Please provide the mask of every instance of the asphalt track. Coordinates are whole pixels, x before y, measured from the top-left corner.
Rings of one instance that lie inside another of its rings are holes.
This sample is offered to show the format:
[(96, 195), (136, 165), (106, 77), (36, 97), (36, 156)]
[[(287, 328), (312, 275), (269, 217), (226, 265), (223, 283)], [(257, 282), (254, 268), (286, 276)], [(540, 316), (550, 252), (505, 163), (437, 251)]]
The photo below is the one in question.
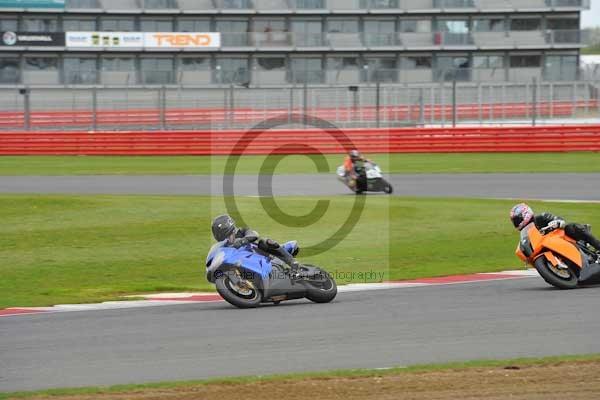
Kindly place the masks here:
[(597, 311), (598, 288), (564, 291), (554, 290), (537, 277), (517, 280), (343, 293), (331, 304), (317, 305), (302, 301), (293, 302), (251, 310), (237, 310), (223, 302), (109, 311), (60, 313), (49, 315), (20, 316), (0, 319), (0, 391), (32, 390), (36, 389), (150, 382), (349, 368), (374, 368), (488, 358), (499, 359), (556, 355), (600, 353), (600, 315)]
[[(237, 310), (224, 303), (208, 303), (146, 308), (17, 316), (0, 319), (0, 392), (53, 388), (106, 385), (349, 368), (374, 368), (488, 358), (499, 359), (556, 355), (600, 353), (600, 315), (597, 311), (598, 287), (564, 292), (551, 288), (538, 277), (515, 280), (343, 293), (332, 304), (316, 305), (301, 301), (249, 310)], [(600, 200), (600, 174), (494, 174), (470, 175), (398, 175), (391, 178), (400, 195), (423, 196), (563, 199), (567, 200)], [(205, 177), (0, 177), (0, 193), (203, 194), (220, 195), (223, 182)], [(346, 194), (347, 190), (330, 175), (275, 177), (274, 190), (275, 195), (315, 195)], [(256, 188), (256, 178), (238, 180), (236, 195), (269, 194)]]
[[(312, 195), (319, 196), (349, 194), (349, 190), (336, 180), (334, 175), (325, 174), (321, 175), (275, 175), (271, 183), (269, 178), (261, 180), (256, 176), (241, 175), (233, 179), (233, 192), (223, 189), (224, 177), (206, 176), (76, 176), (62, 177), (56, 176), (0, 177), (0, 193), (56, 193), (79, 194), (144, 194), (167, 195), (210, 195), (221, 196), (225, 193), (241, 196), (277, 196)], [(600, 201), (600, 174), (595, 173), (581, 174), (554, 174), (412, 174), (390, 175), (390, 181), (394, 186), (396, 195), (432, 197), (461, 197)]]

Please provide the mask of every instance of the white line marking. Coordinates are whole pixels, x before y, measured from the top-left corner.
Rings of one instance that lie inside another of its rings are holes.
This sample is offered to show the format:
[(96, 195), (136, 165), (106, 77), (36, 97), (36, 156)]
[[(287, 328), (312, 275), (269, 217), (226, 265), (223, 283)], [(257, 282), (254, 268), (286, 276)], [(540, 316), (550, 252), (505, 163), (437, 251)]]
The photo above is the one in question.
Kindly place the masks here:
[[(63, 304), (50, 307), (13, 307), (6, 310), (26, 310), (32, 312), (0, 315), (0, 317), (69, 312), (84, 311), (93, 311), (138, 308), (156, 307), (189, 304), (211, 303), (225, 301), (220, 299), (214, 299), (215, 293), (200, 292), (202, 293), (165, 293), (128, 296), (124, 298), (141, 298), (145, 300), (136, 300), (114, 301), (92, 304)], [(409, 282), (358, 283), (339, 286), (338, 291), (344, 293), (378, 290), (383, 290), (432, 286), (440, 286), (471, 283), (477, 283), (533, 277), (539, 276), (536, 270), (526, 270), (473, 274), (471, 279), (444, 282), (442, 277), (439, 282)], [(210, 297), (210, 299), (203, 300), (191, 299), (193, 297)], [(500, 275), (496, 278), (485, 278), (490, 275)], [(481, 279), (476, 278), (481, 275)]]

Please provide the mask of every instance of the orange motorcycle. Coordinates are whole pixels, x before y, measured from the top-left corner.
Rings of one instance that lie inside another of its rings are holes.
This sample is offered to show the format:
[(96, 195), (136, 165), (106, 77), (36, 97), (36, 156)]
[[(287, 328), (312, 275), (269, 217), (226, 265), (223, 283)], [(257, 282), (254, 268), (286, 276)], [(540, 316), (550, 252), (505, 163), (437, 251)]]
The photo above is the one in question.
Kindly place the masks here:
[(533, 222), (521, 231), (520, 241), (516, 253), (519, 258), (528, 264), (533, 265), (545, 281), (551, 285), (561, 289), (574, 289), (581, 285), (598, 283), (598, 276), (590, 276), (587, 272), (593, 269), (597, 269), (600, 264), (600, 254), (583, 242), (579, 242), (567, 236), (563, 228), (550, 231), (554, 227), (548, 227), (538, 230)]

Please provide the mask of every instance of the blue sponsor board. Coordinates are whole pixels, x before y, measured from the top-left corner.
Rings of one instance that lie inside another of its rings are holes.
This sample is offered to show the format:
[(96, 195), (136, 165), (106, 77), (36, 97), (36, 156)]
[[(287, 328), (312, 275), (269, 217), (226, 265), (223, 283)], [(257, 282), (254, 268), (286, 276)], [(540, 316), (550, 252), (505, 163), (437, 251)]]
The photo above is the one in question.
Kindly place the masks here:
[(33, 8), (56, 9), (65, 9), (65, 0), (0, 0), (0, 8)]

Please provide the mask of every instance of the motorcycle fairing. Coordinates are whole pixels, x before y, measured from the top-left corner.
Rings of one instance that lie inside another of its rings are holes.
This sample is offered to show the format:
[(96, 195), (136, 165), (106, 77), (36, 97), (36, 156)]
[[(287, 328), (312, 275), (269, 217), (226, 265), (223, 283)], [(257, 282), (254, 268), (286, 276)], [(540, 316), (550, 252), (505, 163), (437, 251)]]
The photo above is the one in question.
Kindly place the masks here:
[(544, 236), (543, 247), (549, 250), (568, 259), (569, 260), (580, 268), (583, 268), (583, 258), (580, 249), (568, 238), (563, 230), (556, 230)]
[(270, 258), (259, 254), (254, 251), (256, 245), (250, 244), (237, 249), (233, 247), (226, 246), (226, 240), (215, 244), (210, 250), (206, 262), (207, 269), (206, 272), (208, 280), (212, 282), (212, 276), (221, 266), (226, 265), (239, 266), (250, 272), (256, 273), (264, 279), (267, 279), (272, 270), (272, 266)]
[(283, 244), (283, 248), (290, 254), (293, 256), (295, 256), (298, 252), (298, 246), (297, 241), (290, 241)]
[[(580, 268), (582, 268), (584, 263), (584, 259), (579, 248), (575, 245), (575, 241), (568, 237), (562, 229), (555, 230), (543, 236), (536, 227), (534, 223), (531, 223), (522, 230), (521, 235), (521, 240), (516, 254), (521, 258), (521, 254), (528, 258), (535, 254), (539, 254), (546, 250), (553, 252), (569, 260)], [(549, 260), (555, 266), (559, 264), (554, 255)], [(531, 245), (531, 254), (529, 247)]]

